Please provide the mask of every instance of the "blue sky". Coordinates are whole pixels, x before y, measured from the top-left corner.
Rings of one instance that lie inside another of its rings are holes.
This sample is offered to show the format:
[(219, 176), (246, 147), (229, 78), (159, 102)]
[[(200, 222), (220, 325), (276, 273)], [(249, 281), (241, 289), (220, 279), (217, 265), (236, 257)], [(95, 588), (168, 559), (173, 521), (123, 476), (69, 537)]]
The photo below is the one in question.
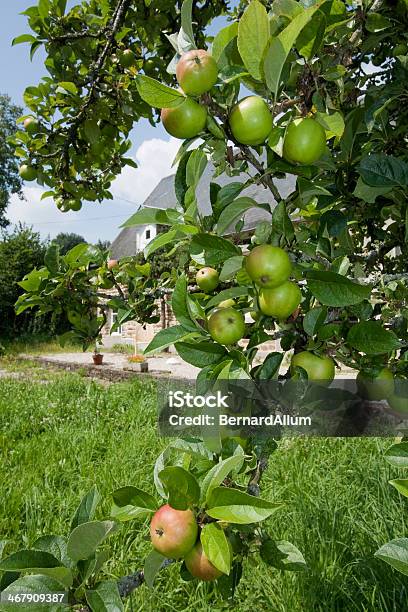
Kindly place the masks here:
[[(101, 204), (85, 202), (81, 212), (63, 214), (57, 210), (51, 199), (40, 201), (42, 190), (34, 183), (27, 184), (24, 189), (26, 200), (22, 202), (13, 196), (8, 212), (8, 217), (12, 223), (24, 222), (32, 226), (44, 236), (54, 236), (62, 231), (79, 233), (91, 242), (100, 238), (111, 240), (117, 235), (120, 224), (127, 219), (144, 200), (161, 178), (171, 173), (171, 164), (180, 143), (168, 135), (161, 126), (153, 127), (146, 121), (141, 121), (135, 127), (131, 135), (132, 145), (131, 154), (139, 164), (139, 169), (126, 168), (112, 188), (115, 199)], [(19, 14), (28, 7), (34, 5), (36, 0), (6, 0), (2, 5), (2, 18), (0, 26), (0, 92), (9, 94), (15, 103), (23, 105), (23, 93), (27, 86), (37, 84), (46, 73), (43, 63), (44, 55), (41, 51), (37, 52), (31, 63), (29, 57), (29, 47), (26, 43), (11, 47), (11, 40), (20, 34), (30, 32), (25, 17)], [(68, 5), (76, 4), (71, 0)]]

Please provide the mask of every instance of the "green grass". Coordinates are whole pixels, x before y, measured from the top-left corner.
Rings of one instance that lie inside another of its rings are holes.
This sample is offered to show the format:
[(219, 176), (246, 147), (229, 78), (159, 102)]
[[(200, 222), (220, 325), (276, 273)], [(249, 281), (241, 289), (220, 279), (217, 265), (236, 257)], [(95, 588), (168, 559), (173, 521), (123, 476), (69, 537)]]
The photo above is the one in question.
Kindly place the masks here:
[[(291, 540), (304, 553), (309, 569), (303, 574), (281, 573), (265, 565), (256, 557), (245, 563), (244, 575), (232, 604), (220, 603), (212, 585), (181, 582), (177, 565), (162, 572), (153, 591), (142, 585), (134, 594), (131, 601), (133, 611), (148, 612), (176, 611), (215, 612), (226, 609), (242, 612), (401, 612), (408, 610), (406, 579), (373, 556), (378, 547), (390, 539), (407, 534), (406, 503), (387, 482), (399, 472), (390, 467), (381, 456), (392, 440), (368, 439), (308, 439), (285, 439), (272, 457), (262, 488), (264, 497), (285, 502), (285, 508), (267, 521), (268, 530), (274, 538)], [(74, 374), (57, 373), (29, 363), (15, 365), (11, 360), (0, 362), (0, 369), (8, 369), (11, 377), (0, 379), (0, 538), (12, 539), (15, 547), (29, 545), (41, 534), (67, 533), (70, 519), (82, 495), (96, 482), (103, 499), (97, 518), (109, 517), (109, 494), (117, 487), (130, 483), (153, 493), (152, 470), (155, 459), (165, 444), (156, 434), (155, 395), (154, 383), (141, 381), (105, 386)], [(107, 566), (106, 575), (118, 577), (140, 569), (149, 547), (147, 519), (126, 524), (112, 539), (113, 560)]]
[[(18, 339), (6, 338), (0, 338), (0, 345), (3, 345), (6, 355), (17, 355), (21, 353), (28, 354), (39, 355), (45, 353), (80, 352), (82, 352), (82, 346), (78, 343), (67, 343), (63, 348), (56, 338), (45, 335), (34, 335), (28, 334), (19, 337)], [(93, 346), (89, 350), (93, 351)]]

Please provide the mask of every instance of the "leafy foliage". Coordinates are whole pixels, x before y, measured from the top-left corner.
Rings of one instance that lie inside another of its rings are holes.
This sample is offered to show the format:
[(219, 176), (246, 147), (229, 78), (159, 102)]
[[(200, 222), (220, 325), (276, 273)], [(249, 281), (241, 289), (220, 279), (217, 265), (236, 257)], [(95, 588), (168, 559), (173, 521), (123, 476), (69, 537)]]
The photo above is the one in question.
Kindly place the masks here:
[(0, 96), (0, 227), (5, 227), (8, 223), (5, 214), (11, 194), (18, 194), (21, 198), (21, 180), (18, 173), (18, 165), (14, 153), (14, 148), (8, 140), (13, 136), (17, 129), (16, 121), (21, 114), (22, 109), (12, 104), (11, 100), (8, 96), (4, 94)]

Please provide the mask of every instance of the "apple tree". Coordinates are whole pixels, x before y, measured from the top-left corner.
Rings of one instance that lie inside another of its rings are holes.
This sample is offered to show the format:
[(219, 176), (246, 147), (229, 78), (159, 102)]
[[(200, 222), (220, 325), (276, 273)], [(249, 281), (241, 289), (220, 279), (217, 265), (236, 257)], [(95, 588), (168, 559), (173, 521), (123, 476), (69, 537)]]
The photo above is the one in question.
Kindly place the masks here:
[[(342, 365), (359, 372), (359, 390), (368, 401), (387, 398), (392, 409), (407, 406), (408, 350), (408, 240), (407, 79), (407, 2), (321, 0), (310, 2), (293, 0), (220, 2), (127, 1), (83, 2), (64, 14), (64, 0), (43, 0), (26, 12), (33, 32), (14, 41), (31, 43), (31, 51), (44, 44), (50, 76), (26, 91), (25, 100), (33, 116), (27, 126), (16, 135), (17, 154), (61, 210), (79, 208), (83, 201), (111, 199), (111, 181), (128, 162), (129, 130), (142, 117), (161, 122), (169, 133), (181, 139), (175, 183), (177, 206), (172, 209), (140, 209), (124, 225), (155, 223), (165, 227), (146, 247), (146, 262), (160, 249), (179, 257), (180, 266), (151, 279), (148, 269), (127, 258), (111, 271), (99, 253), (79, 246), (59, 260), (57, 251), (48, 254), (45, 268), (33, 271), (22, 283), (26, 291), (17, 308), (74, 308), (73, 333), (81, 335), (85, 346), (102, 328), (96, 314), (107, 304), (100, 289), (117, 288), (111, 297), (121, 309), (121, 322), (153, 318), (155, 300), (162, 290), (172, 290), (172, 308), (179, 324), (159, 332), (144, 352), (149, 355), (173, 345), (182, 359), (200, 369), (196, 385), (205, 390), (221, 381), (318, 381), (328, 386)], [(174, 439), (157, 461), (153, 475), (157, 493), (164, 501), (160, 510), (155, 496), (128, 485), (113, 493), (112, 519), (119, 523), (152, 514), (152, 548), (143, 572), (128, 588), (139, 586), (142, 578), (151, 585), (157, 571), (172, 559), (182, 559), (181, 578), (217, 579), (220, 593), (231, 595), (237, 585), (247, 556), (258, 551), (263, 562), (282, 569), (303, 569), (305, 559), (292, 543), (274, 540), (263, 523), (280, 505), (260, 496), (261, 478), (275, 444), (273, 440), (243, 439), (239, 432), (216, 439)], [(195, 192), (209, 161), (215, 169), (208, 195), (209, 212), (200, 209)], [(244, 217), (251, 208), (260, 208), (268, 219), (259, 223), (245, 247)], [(273, 196), (274, 205), (245, 196), (244, 189), (256, 183)], [(280, 340), (280, 350), (270, 353), (260, 364), (254, 360), (260, 345), (272, 339)], [(206, 36), (205, 25), (221, 13), (227, 18), (215, 37)], [(293, 192), (283, 198), (276, 180), (289, 175), (295, 178)], [(215, 179), (224, 172), (232, 179), (222, 188)], [(96, 555), (96, 546), (83, 557), (73, 550), (74, 561)], [(102, 581), (100, 592), (118, 588)], [(90, 517), (81, 529), (94, 529)], [(185, 530), (184, 539), (177, 536), (181, 524)], [(285, 355), (291, 362), (285, 372)]]

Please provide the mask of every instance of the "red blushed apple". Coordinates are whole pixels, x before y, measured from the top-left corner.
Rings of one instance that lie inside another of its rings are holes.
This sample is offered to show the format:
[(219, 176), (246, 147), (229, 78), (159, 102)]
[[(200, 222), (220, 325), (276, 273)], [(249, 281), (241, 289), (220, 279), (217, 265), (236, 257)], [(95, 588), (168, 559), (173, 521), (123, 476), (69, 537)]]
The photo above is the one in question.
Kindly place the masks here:
[(118, 260), (114, 259), (110, 259), (108, 262), (107, 266), (109, 270), (111, 270), (116, 267), (117, 267), (118, 263)]
[(203, 550), (201, 543), (199, 541), (194, 547), (185, 557), (185, 563), (187, 568), (191, 575), (204, 581), (211, 581), (219, 578), (222, 574), (208, 559)]
[(193, 547), (197, 539), (198, 527), (194, 513), (190, 510), (180, 511), (173, 508), (168, 504), (161, 507), (154, 515), (151, 521), (150, 529), (150, 533), (152, 544), (156, 551), (169, 558), (179, 559), (184, 557)]

